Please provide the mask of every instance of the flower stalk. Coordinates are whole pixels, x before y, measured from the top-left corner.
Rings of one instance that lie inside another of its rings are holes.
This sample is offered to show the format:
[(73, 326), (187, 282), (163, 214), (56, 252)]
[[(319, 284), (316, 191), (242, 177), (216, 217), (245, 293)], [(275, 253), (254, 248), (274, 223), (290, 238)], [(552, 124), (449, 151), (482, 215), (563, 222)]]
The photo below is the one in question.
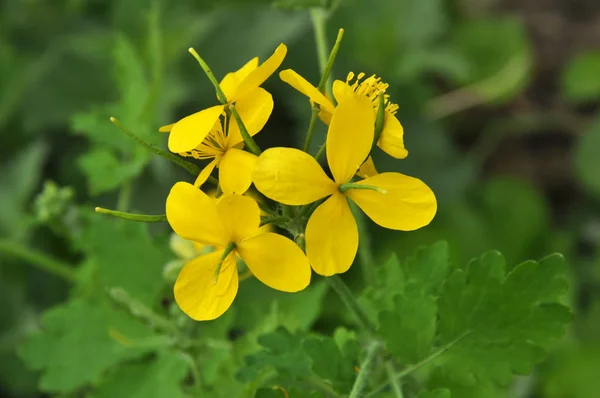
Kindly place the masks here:
[(228, 109), (230, 110), (232, 115), (236, 121), (238, 125), (241, 135), (247, 148), (254, 154), (258, 156), (261, 154), (261, 150), (255, 142), (252, 137), (248, 132), (246, 127), (238, 112), (234, 104), (230, 104)]
[[(161, 149), (147, 142), (123, 126), (119, 120), (114, 117), (110, 117), (110, 121), (121, 130), (121, 131), (151, 152), (160, 156), (174, 163), (183, 168), (195, 178), (201, 171), (199, 167), (194, 164), (184, 160), (177, 156)], [(215, 185), (218, 185), (218, 181), (213, 177), (209, 177), (208, 181)]]
[(222, 104), (226, 104), (228, 101), (224, 93), (220, 87), (219, 83), (212, 71), (208, 65), (199, 55), (194, 48), (190, 47), (188, 51), (198, 62), (201, 67), (213, 85), (216, 91), (217, 96), (219, 100)]
[(114, 210), (107, 209), (99, 207), (96, 207), (94, 212), (132, 221), (150, 223), (168, 222), (165, 214), (160, 215), (156, 215), (138, 214), (125, 212)]

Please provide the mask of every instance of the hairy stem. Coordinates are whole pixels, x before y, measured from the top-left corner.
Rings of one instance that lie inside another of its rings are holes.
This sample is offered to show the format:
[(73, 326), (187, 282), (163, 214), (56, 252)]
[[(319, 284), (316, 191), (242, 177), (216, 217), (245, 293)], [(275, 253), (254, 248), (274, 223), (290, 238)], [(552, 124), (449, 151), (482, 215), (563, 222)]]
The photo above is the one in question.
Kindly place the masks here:
[(364, 396), (363, 392), (366, 386), (371, 370), (378, 355), (380, 351), (383, 347), (382, 343), (378, 341), (372, 341), (368, 347), (365, 358), (360, 366), (359, 373), (355, 381), (349, 396), (349, 398), (359, 398)]
[(368, 316), (360, 306), (353, 294), (349, 288), (338, 275), (334, 275), (334, 276), (324, 278), (327, 282), (339, 296), (348, 309), (355, 315), (361, 326), (361, 327), (370, 332), (375, 332), (376, 328), (371, 322)]

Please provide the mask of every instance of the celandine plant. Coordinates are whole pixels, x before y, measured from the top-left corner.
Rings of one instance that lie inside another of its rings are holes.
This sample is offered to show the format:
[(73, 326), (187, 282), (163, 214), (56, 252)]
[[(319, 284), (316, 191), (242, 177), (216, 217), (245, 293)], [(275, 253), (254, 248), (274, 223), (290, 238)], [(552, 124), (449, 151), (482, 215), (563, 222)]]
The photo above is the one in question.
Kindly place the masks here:
[[(289, 332), (285, 327), (270, 331), (257, 339), (263, 349), (246, 357), (235, 377), (248, 386), (246, 394), (261, 397), (465, 397), (488, 397), (499, 386), (509, 385), (513, 374), (528, 374), (552, 341), (560, 336), (571, 313), (559, 302), (566, 289), (563, 258), (557, 255), (507, 268), (501, 253), (490, 252), (464, 266), (449, 264), (447, 244), (441, 242), (422, 249), (402, 264), (394, 255), (384, 264), (364, 264), (376, 271), (371, 285), (357, 298), (338, 275), (349, 270), (361, 245), (356, 217), (362, 217), (361, 211), (378, 225), (392, 230), (411, 231), (427, 226), (437, 213), (437, 203), (433, 191), (419, 179), (398, 173), (377, 171), (370, 154), (376, 145), (392, 158), (403, 159), (409, 154), (404, 145), (402, 125), (395, 115), (398, 108), (386, 92), (388, 85), (379, 78), (350, 72), (344, 81), (329, 78), (343, 34), (341, 29), (316, 87), (291, 69), (280, 71), (279, 78), (309, 98), (311, 113), (304, 148), (259, 148), (252, 137), (261, 131), (273, 111), (273, 97), (260, 86), (279, 69), (288, 49), (282, 43), (263, 64), (256, 57), (219, 81), (199, 54), (190, 49), (214, 87), (218, 103), (159, 129), (168, 133), (169, 154), (139, 139), (113, 119), (124, 131), (152, 151), (177, 163), (193, 174), (194, 182), (176, 182), (166, 200), (166, 215), (159, 216), (132, 214), (102, 209), (96, 211), (136, 221), (168, 221), (178, 238), (173, 241), (179, 246), (190, 240), (196, 246), (167, 268), (167, 275), (176, 275), (173, 294), (178, 307), (193, 320), (210, 321), (226, 315), (238, 291), (239, 281), (252, 276), (271, 288), (292, 294), (310, 286), (312, 271), (323, 277), (347, 307), (350, 321), (358, 326), (356, 331), (338, 328), (332, 337)], [(175, 344), (194, 364), (191, 368), (199, 385), (198, 367), (209, 366), (196, 358), (193, 343)], [(315, 154), (309, 153), (315, 127), (319, 120), (327, 126), (326, 140)], [(209, 161), (202, 170), (182, 157)], [(166, 331), (179, 336), (166, 321), (160, 321)], [(210, 196), (203, 189), (206, 182), (213, 184)], [(115, 299), (129, 304), (127, 297), (118, 293)], [(265, 197), (249, 193), (252, 185)], [(352, 202), (361, 210), (352, 212)]]

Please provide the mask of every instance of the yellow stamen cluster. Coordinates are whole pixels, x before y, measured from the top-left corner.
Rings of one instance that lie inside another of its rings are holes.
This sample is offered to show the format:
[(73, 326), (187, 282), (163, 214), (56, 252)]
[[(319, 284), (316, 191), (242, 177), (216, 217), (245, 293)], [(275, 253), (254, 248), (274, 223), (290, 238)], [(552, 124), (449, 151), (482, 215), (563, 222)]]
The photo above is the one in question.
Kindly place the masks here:
[(201, 160), (213, 158), (224, 153), (227, 148), (227, 135), (220, 126), (220, 121), (218, 127), (213, 128), (201, 144), (194, 149), (188, 152), (179, 154), (186, 157), (192, 157)]
[[(381, 91), (385, 93), (390, 84), (381, 81), (380, 77), (373, 75), (363, 80), (365, 73), (361, 72), (357, 75), (354, 83), (351, 83), (355, 76), (354, 72), (349, 72), (346, 79), (346, 83), (353, 89), (356, 94), (367, 96), (373, 104), (373, 107), (376, 108), (378, 104), (378, 98)], [(384, 94), (385, 110), (393, 114), (397, 113), (398, 105), (389, 101), (390, 94)]]

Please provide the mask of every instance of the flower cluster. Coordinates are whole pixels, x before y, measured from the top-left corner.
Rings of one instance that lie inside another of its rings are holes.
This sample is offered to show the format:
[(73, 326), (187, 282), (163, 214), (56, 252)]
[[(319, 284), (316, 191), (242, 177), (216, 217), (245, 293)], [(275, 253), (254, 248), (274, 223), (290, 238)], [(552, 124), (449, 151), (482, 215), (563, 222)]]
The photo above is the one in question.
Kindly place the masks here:
[[(281, 291), (296, 292), (309, 285), (312, 270), (324, 277), (346, 272), (353, 262), (359, 246), (358, 228), (349, 204), (353, 202), (378, 225), (394, 230), (411, 231), (427, 225), (435, 215), (437, 207), (435, 196), (429, 187), (418, 179), (394, 172), (378, 173), (370, 156), (375, 145), (394, 158), (404, 159), (408, 154), (403, 141), (403, 129), (395, 114), (398, 108), (385, 92), (388, 86), (375, 76), (350, 73), (345, 81), (336, 80), (331, 87), (334, 98), (330, 98), (291, 69), (280, 71), (280, 79), (308, 97), (319, 118), (328, 126), (325, 147), (329, 176), (316, 157), (300, 149), (277, 147), (260, 152), (252, 137), (264, 127), (273, 110), (273, 97), (260, 86), (283, 62), (287, 49), (282, 43), (262, 65), (254, 58), (237, 71), (227, 74), (219, 83), (206, 67), (221, 104), (199, 111), (159, 130), (169, 133), (168, 149), (182, 156), (211, 160), (199, 174), (194, 184), (179, 182), (172, 187), (166, 202), (167, 219), (176, 234), (183, 238), (214, 249), (187, 262), (178, 275), (174, 289), (175, 299), (182, 310), (196, 321), (214, 319), (227, 310), (235, 297), (238, 287), (237, 259), (241, 258), (249, 271), (264, 284)], [(252, 184), (261, 193), (276, 204), (266, 209), (268, 213), (261, 223), (261, 209), (256, 200), (246, 194)], [(220, 196), (210, 197), (199, 188), (217, 167)], [(265, 223), (279, 218), (283, 233), (292, 238), (261, 228)], [(193, 52), (202, 66), (203, 61)]]

